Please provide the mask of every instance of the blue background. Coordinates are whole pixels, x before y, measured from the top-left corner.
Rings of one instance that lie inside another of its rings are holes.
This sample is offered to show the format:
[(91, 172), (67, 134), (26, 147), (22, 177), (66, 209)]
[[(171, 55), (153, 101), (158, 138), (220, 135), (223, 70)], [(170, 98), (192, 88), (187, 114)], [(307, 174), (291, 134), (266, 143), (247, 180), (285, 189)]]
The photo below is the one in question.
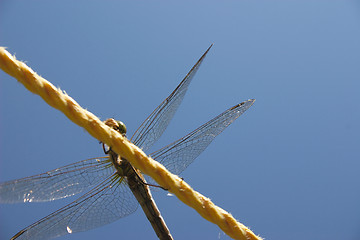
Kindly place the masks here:
[[(255, 104), (212, 143), (209, 147), (182, 175), (188, 183), (265, 239), (360, 239), (360, 153), (360, 106), (360, 1), (180, 1), (19, 1), (9, 0), (0, 2), (0, 43), (41, 75), (65, 91), (82, 106), (103, 119), (114, 117), (125, 122), (131, 135), (152, 110), (173, 90), (211, 43), (214, 45), (193, 81), (182, 105), (165, 133), (153, 150), (181, 137), (231, 106), (250, 98), (256, 98)], [(103, 155), (100, 145), (84, 131), (3, 72), (0, 72), (1, 142), (1, 181), (29, 176), (84, 159)], [(218, 227), (205, 220), (174, 197), (168, 197), (164, 191), (154, 197), (175, 239), (228, 239)], [(0, 239), (8, 239), (18, 231), (76, 198), (45, 203), (1, 205)], [(142, 210), (134, 214), (98, 229), (66, 236), (61, 239), (157, 239)]]

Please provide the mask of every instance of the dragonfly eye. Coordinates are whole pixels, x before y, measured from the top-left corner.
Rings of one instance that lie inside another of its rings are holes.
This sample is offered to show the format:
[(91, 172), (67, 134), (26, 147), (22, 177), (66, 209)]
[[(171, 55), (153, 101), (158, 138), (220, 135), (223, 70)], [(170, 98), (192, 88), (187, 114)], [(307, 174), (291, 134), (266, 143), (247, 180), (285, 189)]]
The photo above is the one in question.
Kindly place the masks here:
[(119, 121), (116, 120), (117, 124), (118, 124), (118, 128), (117, 131), (118, 131), (123, 135), (125, 136), (127, 131), (126, 126), (123, 122)]

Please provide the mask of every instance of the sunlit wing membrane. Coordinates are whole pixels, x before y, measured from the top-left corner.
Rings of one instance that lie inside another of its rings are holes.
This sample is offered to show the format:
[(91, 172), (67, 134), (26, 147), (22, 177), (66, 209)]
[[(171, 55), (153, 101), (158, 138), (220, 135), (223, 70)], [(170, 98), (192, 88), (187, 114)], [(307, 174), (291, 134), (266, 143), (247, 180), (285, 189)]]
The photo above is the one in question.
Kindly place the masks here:
[(159, 105), (141, 125), (134, 134), (131, 139), (132, 142), (139, 147), (144, 151), (148, 150), (160, 137), (164, 132), (182, 101), (184, 97), (190, 83), (212, 45), (211, 45), (197, 62), (186, 76), (173, 92)]
[(101, 158), (95, 158), (84, 160), (37, 175), (6, 182), (0, 184), (0, 203), (34, 202), (50, 201), (63, 198), (77, 194), (102, 181), (106, 178), (113, 174), (115, 170), (112, 165), (108, 157), (103, 157)]
[(190, 165), (199, 154), (205, 150), (205, 149), (214, 139), (218, 135), (228, 126), (248, 109), (251, 107), (255, 100), (252, 99), (241, 103), (227, 110), (184, 137), (165, 147), (149, 155), (153, 158), (153, 159), (161, 163), (171, 172), (175, 174), (179, 174)]
[[(49, 239), (72, 233), (89, 230), (113, 222), (134, 212), (138, 206), (138, 202), (129, 187), (125, 176), (119, 176), (109, 157), (102, 157), (85, 160), (34, 176), (6, 182), (0, 184), (0, 203), (33, 202), (49, 201), (67, 197), (92, 189), (78, 199), (17, 233), (12, 239)], [(181, 139), (153, 153), (151, 157), (163, 164), (167, 169), (176, 174), (181, 173), (213, 140), (221, 132), (253, 104), (255, 100), (248, 100), (229, 109)], [(211, 47), (211, 45), (177, 87), (150, 115), (142, 124), (132, 137), (132, 141), (145, 151), (151, 147), (160, 137), (164, 132), (182, 101), (191, 81)]]
[(116, 174), (113, 174), (93, 189), (73, 202), (24, 229), (15, 235), (12, 239), (22, 240), (43, 239), (49, 239), (61, 236), (66, 234), (89, 230), (113, 222), (134, 212), (138, 208), (138, 203), (128, 186), (125, 180)]

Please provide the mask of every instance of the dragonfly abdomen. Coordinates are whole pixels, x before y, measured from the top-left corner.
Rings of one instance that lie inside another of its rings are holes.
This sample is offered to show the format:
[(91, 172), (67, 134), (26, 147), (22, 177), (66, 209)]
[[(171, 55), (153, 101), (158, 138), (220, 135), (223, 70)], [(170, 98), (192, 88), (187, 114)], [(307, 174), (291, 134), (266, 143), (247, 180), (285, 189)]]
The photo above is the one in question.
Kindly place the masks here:
[(145, 180), (139, 172), (135, 173), (136, 170), (134, 168), (134, 174), (127, 177), (129, 187), (140, 204), (146, 216), (150, 222), (158, 237), (162, 240), (173, 240), (169, 230), (163, 218), (162, 217), (160, 212), (156, 205), (155, 201), (153, 199), (149, 188), (146, 184)]

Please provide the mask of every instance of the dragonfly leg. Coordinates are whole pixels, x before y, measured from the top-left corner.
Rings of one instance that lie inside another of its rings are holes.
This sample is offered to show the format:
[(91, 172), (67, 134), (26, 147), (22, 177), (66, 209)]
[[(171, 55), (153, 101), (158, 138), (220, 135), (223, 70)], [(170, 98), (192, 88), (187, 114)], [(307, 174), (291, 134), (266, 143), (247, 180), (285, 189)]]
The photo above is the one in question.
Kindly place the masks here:
[(169, 190), (161, 186), (147, 183), (143, 182), (142, 183), (149, 186), (156, 187), (160, 188), (166, 191), (167, 191)]
[(111, 149), (110, 147), (107, 151), (105, 148), (105, 144), (103, 143), (102, 142), (102, 147), (105, 154), (108, 154), (111, 150)]
[(147, 183), (144, 181), (142, 177), (140, 177), (136, 170), (133, 166), (131, 166), (139, 179), (141, 183), (148, 186), (157, 187), (162, 189), (166, 191), (167, 191), (169, 190), (161, 186)]

